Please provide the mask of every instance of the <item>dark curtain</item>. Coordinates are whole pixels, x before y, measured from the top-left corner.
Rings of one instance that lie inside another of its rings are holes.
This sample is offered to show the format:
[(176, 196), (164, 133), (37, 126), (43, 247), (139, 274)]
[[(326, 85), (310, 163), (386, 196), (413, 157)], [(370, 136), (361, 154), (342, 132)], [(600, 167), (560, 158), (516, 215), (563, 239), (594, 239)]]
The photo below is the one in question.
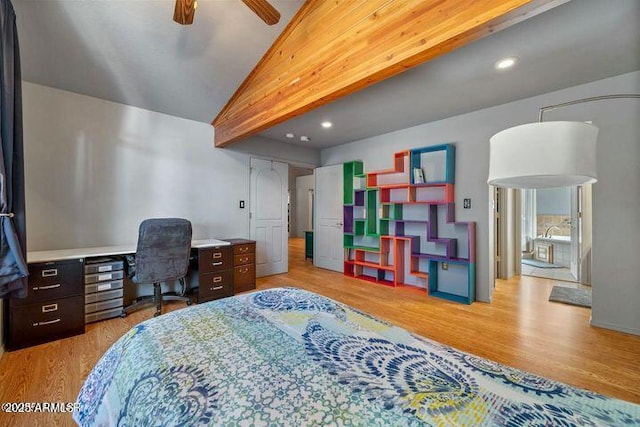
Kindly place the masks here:
[(19, 52), (15, 13), (10, 0), (0, 0), (0, 53), (1, 65), (0, 88), (1, 92), (0, 105), (1, 150), (0, 175), (0, 298), (10, 293), (18, 298), (26, 296), (27, 285), (25, 211), (24, 204), (24, 176), (21, 78)]

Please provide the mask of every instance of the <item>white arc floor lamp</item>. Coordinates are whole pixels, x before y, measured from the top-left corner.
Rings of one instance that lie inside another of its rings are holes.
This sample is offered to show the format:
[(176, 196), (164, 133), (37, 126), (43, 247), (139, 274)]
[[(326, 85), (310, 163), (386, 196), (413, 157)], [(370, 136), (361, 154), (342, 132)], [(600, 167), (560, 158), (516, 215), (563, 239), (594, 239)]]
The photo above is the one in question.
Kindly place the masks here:
[(543, 114), (547, 111), (581, 103), (618, 98), (640, 98), (640, 94), (616, 94), (585, 98), (541, 108), (539, 112), (539, 122), (517, 126), (502, 131), (490, 138), (490, 159), (488, 184), (499, 187), (514, 188), (543, 188), (573, 186), (597, 182), (596, 165), (596, 143), (598, 128), (593, 125), (581, 122), (562, 121), (542, 122)]

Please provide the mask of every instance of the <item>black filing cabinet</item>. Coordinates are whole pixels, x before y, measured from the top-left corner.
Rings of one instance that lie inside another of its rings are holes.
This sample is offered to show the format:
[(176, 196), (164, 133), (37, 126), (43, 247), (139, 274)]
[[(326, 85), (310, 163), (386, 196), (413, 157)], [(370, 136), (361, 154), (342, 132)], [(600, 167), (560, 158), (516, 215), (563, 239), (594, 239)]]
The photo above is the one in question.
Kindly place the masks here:
[(8, 320), (7, 349), (12, 350), (46, 342), (73, 335), (84, 333), (84, 318), (83, 259), (69, 260), (29, 264), (28, 295), (25, 299), (9, 298), (8, 303)]

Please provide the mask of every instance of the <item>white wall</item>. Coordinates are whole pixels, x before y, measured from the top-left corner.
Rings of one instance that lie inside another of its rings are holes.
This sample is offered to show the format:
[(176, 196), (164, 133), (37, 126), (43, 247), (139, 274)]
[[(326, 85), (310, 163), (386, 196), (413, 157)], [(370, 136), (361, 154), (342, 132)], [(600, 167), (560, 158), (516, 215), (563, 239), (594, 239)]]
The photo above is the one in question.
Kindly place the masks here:
[[(551, 112), (545, 116), (545, 120), (592, 120), (600, 129), (597, 154), (599, 182), (593, 186), (593, 301), (592, 324), (640, 334), (640, 284), (638, 280), (637, 259), (640, 246), (640, 157), (639, 130), (640, 102), (636, 100), (611, 100), (579, 105)], [(489, 189), (486, 183), (488, 172), (489, 138), (499, 131), (512, 126), (537, 121), (538, 108), (575, 99), (612, 93), (640, 93), (640, 71), (623, 75), (490, 108), (326, 149), (321, 152), (323, 166), (356, 159), (364, 160), (366, 171), (389, 168), (392, 164), (392, 153), (400, 150), (449, 142), (456, 143), (456, 219), (477, 222), (477, 298), (489, 302), (492, 293), (489, 230)], [(472, 210), (461, 209), (463, 198), (472, 198)]]
[[(195, 238), (218, 237), (249, 237), (249, 154), (241, 150), (217, 149), (213, 148), (213, 129), (210, 125), (42, 86), (23, 82), (23, 97), (28, 251), (132, 243), (136, 242), (139, 223), (145, 218), (169, 216), (185, 217), (192, 221)], [(269, 146), (265, 143), (260, 148), (260, 157), (284, 158), (298, 163), (313, 162), (318, 156), (314, 150), (296, 148), (280, 143)], [(246, 200), (247, 209), (239, 209), (239, 200)]]
[(536, 213), (539, 215), (543, 214), (554, 215), (571, 215), (571, 187), (563, 187), (559, 188), (554, 188), (540, 189), (536, 191)]
[(234, 144), (225, 149), (248, 154), (253, 157), (266, 158), (282, 161), (299, 167), (313, 168), (320, 165), (320, 150), (293, 144), (289, 144), (259, 136), (254, 136), (242, 141)]
[(296, 237), (305, 237), (305, 231), (309, 231), (312, 230), (312, 223), (310, 227), (308, 218), (310, 217), (311, 212), (309, 202), (309, 190), (314, 190), (314, 175), (308, 175), (306, 176), (300, 176), (296, 178), (296, 226), (295, 233)]

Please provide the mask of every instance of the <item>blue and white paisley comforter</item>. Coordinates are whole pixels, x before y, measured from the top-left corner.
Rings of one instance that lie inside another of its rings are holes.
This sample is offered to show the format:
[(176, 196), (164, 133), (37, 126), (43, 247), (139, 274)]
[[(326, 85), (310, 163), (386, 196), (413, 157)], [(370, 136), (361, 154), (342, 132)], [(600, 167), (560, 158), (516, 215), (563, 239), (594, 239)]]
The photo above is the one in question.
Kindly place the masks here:
[(501, 425), (510, 426), (599, 426), (640, 425), (640, 406), (578, 389), (467, 354), (415, 335), (319, 295), (293, 288), (279, 288), (225, 299), (180, 310), (143, 322), (118, 340), (105, 354), (90, 373), (78, 397), (80, 409), (73, 417), (80, 425), (159, 426), (231, 425), (235, 426), (310, 425), (361, 426), (410, 426), (419, 425), (452, 426)]

